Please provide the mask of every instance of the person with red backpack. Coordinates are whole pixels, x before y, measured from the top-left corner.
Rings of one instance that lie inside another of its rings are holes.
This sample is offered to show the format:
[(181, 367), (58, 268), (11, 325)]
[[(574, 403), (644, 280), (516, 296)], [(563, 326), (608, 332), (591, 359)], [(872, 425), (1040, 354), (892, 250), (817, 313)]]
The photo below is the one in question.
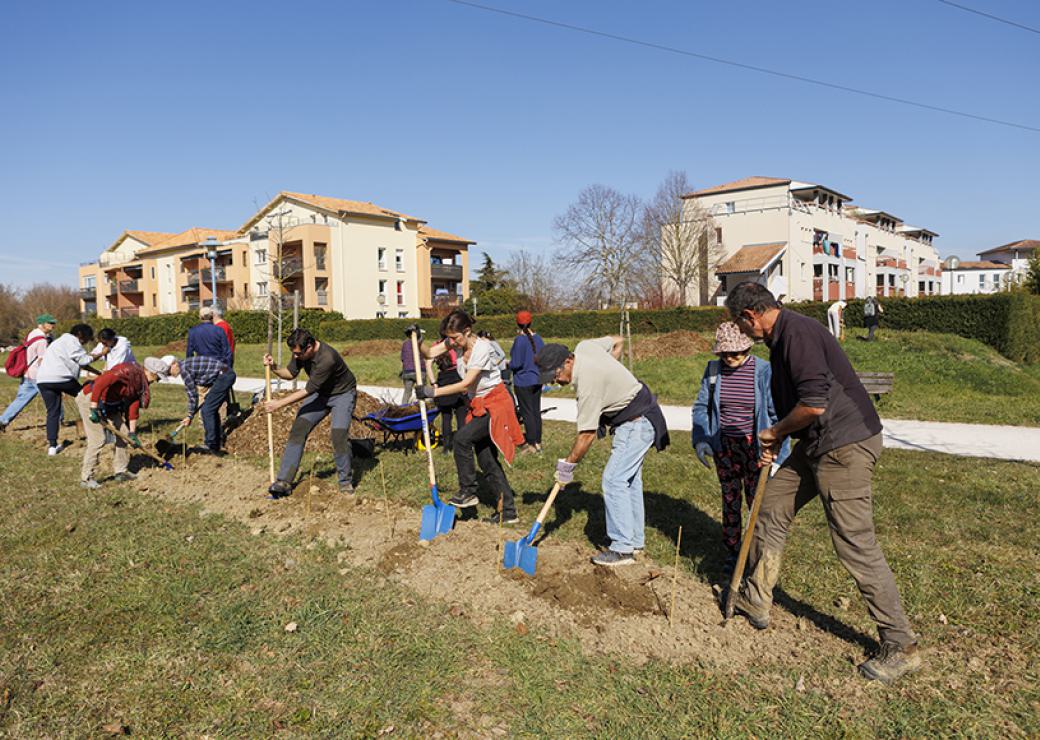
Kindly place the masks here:
[(24, 342), (10, 353), (5, 363), (5, 370), (9, 377), (22, 378), (15, 398), (6, 408), (0, 417), (0, 433), (5, 430), (17, 416), (39, 393), (36, 383), (36, 377), (40, 363), (52, 336), (56, 323), (55, 318), (49, 314), (42, 314), (36, 318), (37, 327), (29, 333)]

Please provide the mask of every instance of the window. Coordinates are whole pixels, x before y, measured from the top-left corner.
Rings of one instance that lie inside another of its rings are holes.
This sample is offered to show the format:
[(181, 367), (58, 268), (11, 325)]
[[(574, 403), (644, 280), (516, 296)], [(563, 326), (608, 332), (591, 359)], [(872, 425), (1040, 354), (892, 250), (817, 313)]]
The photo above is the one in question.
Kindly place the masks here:
[(814, 277), (822, 278), (823, 274), (823, 264), (814, 264), (813, 271)]
[(150, 276), (153, 281), (155, 278), (155, 270), (154, 266), (150, 268)]
[(314, 245), (315, 265), (316, 270), (325, 270), (326, 268), (325, 260), (326, 250), (326, 245), (321, 243), (317, 243)]
[(89, 276), (85, 278), (84, 287), (89, 288), (96, 288), (96, 276)]
[(152, 306), (153, 308), (157, 306), (157, 298), (156, 294), (153, 293), (151, 296), (152, 300)]
[(716, 244), (721, 245), (723, 241), (722, 234), (722, 227), (716, 227), (715, 232), (716, 240)]
[(919, 281), (918, 286), (918, 292), (923, 295), (926, 291), (926, 285), (924, 281)]
[(396, 271), (400, 272), (404, 272), (404, 250), (398, 248), (395, 252), (395, 267)]
[(730, 201), (725, 203), (725, 213), (731, 214), (735, 212), (735, 202)]
[(257, 249), (255, 253), (256, 257), (256, 264), (258, 265), (267, 264), (267, 249)]
[(386, 248), (378, 248), (378, 269), (381, 271), (387, 271), (386, 256)]
[(854, 268), (846, 267), (845, 270), (845, 281), (850, 283), (855, 281), (855, 272)]
[(883, 275), (878, 274), (876, 279), (876, 283), (877, 287), (882, 288), (884, 287), (884, 275)]
[(243, 267), (247, 266), (248, 265), (247, 256), (247, 251), (243, 250), (241, 254), (242, 260), (241, 258), (241, 263)]
[(401, 318), (408, 318), (409, 315), (407, 311), (399, 311), (398, 313), (398, 317)]
[(828, 266), (828, 280), (837, 281), (838, 277), (838, 265), (830, 264)]
[(979, 287), (983, 287), (985, 283), (985, 274), (980, 272), (979, 277)]
[(256, 295), (259, 297), (265, 297), (268, 295), (267, 288), (267, 281), (263, 282), (257, 282), (257, 288)]
[(963, 284), (964, 280), (964, 275), (958, 274), (956, 277), (956, 282), (959, 284)]
[(405, 304), (404, 281), (398, 280), (396, 283), (396, 291), (397, 305), (401, 306)]
[(384, 296), (386, 295), (387, 280), (383, 279), (378, 281), (378, 294)]
[(376, 318), (386, 318), (386, 311), (377, 311), (376, 314)]

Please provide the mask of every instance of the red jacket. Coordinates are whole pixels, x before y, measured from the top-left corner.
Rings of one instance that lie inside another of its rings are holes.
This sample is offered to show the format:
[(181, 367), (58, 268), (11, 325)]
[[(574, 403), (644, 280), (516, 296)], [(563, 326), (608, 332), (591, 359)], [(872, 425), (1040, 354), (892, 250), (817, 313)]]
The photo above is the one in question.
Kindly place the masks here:
[(503, 384), (498, 384), (487, 395), (471, 399), (467, 419), (467, 423), (474, 417), (479, 417), (491, 413), (490, 429), (492, 441), (502, 454), (508, 464), (511, 464), (515, 456), (517, 446), (523, 443), (525, 438), (516, 414), (515, 402)]
[(235, 348), (235, 340), (233, 331), (228, 323), (224, 319), (214, 321), (214, 324), (223, 330), (227, 338), (231, 354), (232, 360), (233, 363)]
[(135, 363), (128, 362), (120, 364), (101, 374), (98, 378), (84, 386), (83, 393), (89, 394), (92, 402), (113, 404), (128, 403), (128, 419), (138, 419), (140, 408), (147, 408), (150, 402), (149, 384), (143, 368)]

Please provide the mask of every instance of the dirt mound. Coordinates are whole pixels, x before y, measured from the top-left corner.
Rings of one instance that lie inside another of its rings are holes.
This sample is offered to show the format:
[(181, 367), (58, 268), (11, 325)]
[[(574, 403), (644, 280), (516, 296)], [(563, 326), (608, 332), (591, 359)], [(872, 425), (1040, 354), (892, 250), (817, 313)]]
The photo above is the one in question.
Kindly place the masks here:
[[(265, 413), (252, 413), (241, 426), (229, 434), (226, 447), (228, 452), (235, 455), (247, 455), (266, 456), (268, 452)], [(279, 410), (273, 414), (274, 444), (277, 455), (283, 449), (296, 415), (298, 404)], [(313, 452), (332, 454), (332, 449), (330, 433), (331, 418), (327, 417), (311, 432), (307, 442), (307, 449)], [(385, 404), (379, 400), (359, 390), (354, 413), (355, 418), (362, 418), (383, 408)], [(381, 437), (381, 435), (355, 420), (350, 427), (350, 437), (356, 439)], [(273, 395), (277, 398), (288, 394), (288, 392)]]
[(591, 572), (575, 573), (544, 565), (539, 568), (537, 579), (531, 579), (519, 572), (510, 572), (511, 577), (522, 582), (534, 595), (555, 605), (577, 613), (582, 617), (592, 618), (592, 610), (603, 609), (620, 614), (649, 614), (659, 610), (659, 606), (653, 594), (645, 584), (629, 582), (619, 577), (615, 572), (600, 568), (595, 569)]
[(401, 345), (402, 340), (382, 339), (359, 341), (341, 350), (340, 354), (345, 357), (354, 356), (368, 356), (392, 354), (400, 353)]
[(713, 344), (713, 339), (703, 334), (691, 331), (675, 331), (667, 333), (639, 338), (633, 342), (633, 351), (635, 359), (641, 360), (691, 356), (698, 353), (710, 352)]
[(161, 356), (169, 354), (172, 354), (178, 357), (183, 357), (186, 351), (187, 341), (186, 339), (179, 339), (170, 342), (157, 351), (156, 355)]

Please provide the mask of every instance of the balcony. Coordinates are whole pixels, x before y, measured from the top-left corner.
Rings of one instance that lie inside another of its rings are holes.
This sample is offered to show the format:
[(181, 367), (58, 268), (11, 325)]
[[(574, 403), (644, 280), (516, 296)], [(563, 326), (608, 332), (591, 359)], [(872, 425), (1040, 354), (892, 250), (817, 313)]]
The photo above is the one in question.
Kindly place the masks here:
[(303, 270), (303, 263), (301, 259), (297, 257), (289, 257), (281, 259), (281, 270), (280, 277), (284, 280), (292, 277), (302, 272)]
[(879, 268), (884, 267), (896, 269), (907, 269), (907, 264), (905, 260), (901, 260), (893, 257), (885, 257), (883, 258), (878, 258), (876, 263)]
[(461, 265), (443, 264), (431, 263), (430, 270), (430, 275), (432, 280), (444, 280), (456, 282), (461, 282), (463, 279), (463, 269)]
[(815, 277), (813, 280), (813, 301), (834, 301), (842, 299), (846, 300), (855, 297), (855, 286), (854, 282), (846, 281), (844, 284), (844, 293), (842, 294), (840, 289), (841, 285), (839, 281), (835, 280), (828, 281), (826, 293), (824, 290), (823, 278)]
[[(215, 272), (216, 280), (218, 282), (227, 282), (226, 272), (226, 268), (218, 266)], [(209, 269), (202, 270), (201, 279), (205, 284), (211, 284), (213, 277), (213, 271)]]
[(140, 307), (126, 307), (120, 308), (114, 310), (115, 317), (122, 318), (138, 316), (140, 313)]
[(119, 292), (124, 293), (135, 293), (142, 292), (139, 285), (139, 280), (135, 279), (131, 279), (127, 280), (119, 280)]
[(82, 287), (80, 290), (80, 298), (85, 301), (92, 301), (96, 300), (97, 290), (95, 286), (91, 286), (89, 287)]

